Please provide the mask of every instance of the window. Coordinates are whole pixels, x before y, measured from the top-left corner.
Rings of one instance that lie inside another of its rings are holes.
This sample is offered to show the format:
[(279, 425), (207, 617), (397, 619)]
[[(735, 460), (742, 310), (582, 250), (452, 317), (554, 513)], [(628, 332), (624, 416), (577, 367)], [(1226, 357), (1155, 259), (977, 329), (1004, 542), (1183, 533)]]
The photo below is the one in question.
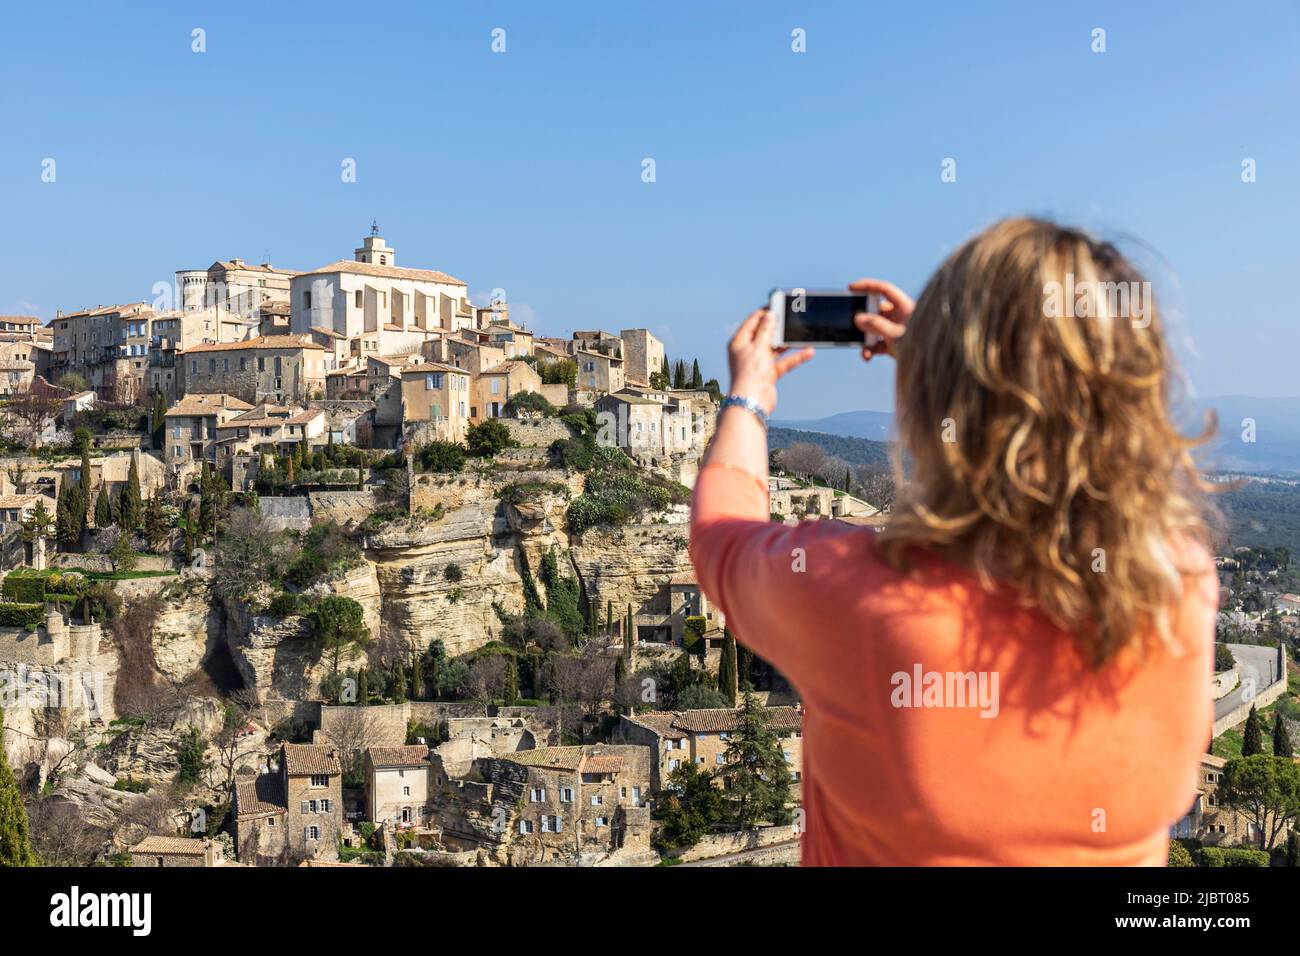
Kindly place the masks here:
[(176, 439), (180, 439), (182, 436), (182, 429), (180, 425), (176, 425), (174, 428), (173, 437)]
[(560, 795), (561, 802), (568, 803), (572, 803), (574, 800), (574, 792), (572, 788), (566, 787), (561, 788)]
[(263, 356), (258, 356), (257, 363), (257, 368), (258, 372), (265, 372), (265, 360)]
[(328, 775), (311, 775), (310, 780), (310, 785), (315, 788), (320, 787), (327, 787), (329, 784), (329, 780)]
[(198, 364), (197, 360), (191, 360), (191, 374), (197, 374), (198, 368)]
[(730, 732), (719, 732), (719, 740), (730, 740)]
[(500, 378), (493, 377), (491, 381), (491, 394), (495, 395), (500, 393)]
[(216, 359), (209, 359), (209, 374), (215, 373), (216, 367)]
[(608, 818), (603, 816), (595, 817), (595, 828), (605, 828), (608, 824)]
[(530, 788), (530, 802), (543, 802), (545, 799), (545, 788), (539, 787)]
[(403, 786), (403, 796), (409, 797), (411, 795), (411, 791), (409, 786)]
[(726, 762), (726, 757), (724, 753), (718, 753), (715, 758), (715, 763), (718, 765), (724, 765)]
[(312, 308), (312, 299), (310, 291), (304, 291), (303, 297), (304, 307), (308, 309)]
[(224, 358), (223, 361), (223, 372), (229, 372), (229, 358)]
[(590, 799), (590, 804), (593, 806), (599, 806), (603, 805), (603, 796), (599, 794), (595, 794)]
[(363, 290), (356, 290), (354, 296), (355, 307), (359, 309), (363, 307)]
[(246, 357), (240, 357), (239, 362), (239, 370), (242, 371), (246, 370), (246, 365), (247, 361)]
[(426, 390), (441, 390), (443, 383), (443, 373), (430, 373), (425, 376), (425, 386)]
[(320, 837), (320, 828), (316, 826), (308, 826), (305, 835), (308, 840), (318, 840)]
[(332, 801), (329, 799), (324, 799), (321, 801), (321, 812), (328, 813), (332, 812)]
[(638, 786), (633, 788), (633, 795), (632, 797), (633, 805), (639, 807), (642, 805), (642, 792), (641, 787)]
[(671, 759), (669, 763), (669, 767), (670, 771), (680, 768), (681, 763), (680, 759)]
[(518, 824), (518, 829), (520, 834), (531, 834), (533, 831), (533, 825), (532, 821), (526, 820), (520, 820)]

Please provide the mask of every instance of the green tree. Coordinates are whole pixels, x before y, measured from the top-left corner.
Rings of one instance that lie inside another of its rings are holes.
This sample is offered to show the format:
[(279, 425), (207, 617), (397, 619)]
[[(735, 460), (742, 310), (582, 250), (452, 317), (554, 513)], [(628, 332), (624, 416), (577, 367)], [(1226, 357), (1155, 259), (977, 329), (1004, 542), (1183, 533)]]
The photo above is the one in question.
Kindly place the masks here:
[(400, 704), (407, 702), (407, 683), (405, 669), (400, 663), (393, 668), (392, 688), (392, 699), (394, 703)]
[(1167, 865), (1171, 867), (1194, 867), (1195, 863), (1189, 851), (1180, 843), (1174, 840), (1170, 840), (1168, 850), (1168, 860)]
[(167, 409), (166, 401), (161, 391), (154, 392), (151, 416), (151, 427), (152, 447), (156, 450), (162, 450), (165, 446), (165, 417)]
[(1227, 761), (1217, 792), (1220, 804), (1240, 812), (1251, 820), (1260, 836), (1261, 849), (1272, 850), (1277, 839), (1300, 814), (1300, 766), (1289, 757), (1257, 754)]
[(426, 692), (426, 684), (423, 669), (423, 654), (416, 653), (414, 657), (412, 665), (412, 680), (411, 695), (412, 699), (417, 700), (424, 699)]
[(698, 361), (696, 358), (693, 362), (690, 386), (693, 389), (703, 389), (704, 383)]
[(166, 543), (168, 531), (162, 505), (161, 492), (157, 490), (150, 497), (144, 510), (143, 527), (145, 538), (149, 548), (154, 551), (160, 550)]
[(1276, 713), (1272, 731), (1273, 755), (1283, 757), (1291, 757), (1293, 753), (1293, 747), (1285, 719), (1280, 709)]
[(127, 482), (121, 493), (119, 509), (119, 523), (124, 531), (133, 532), (139, 528), (141, 521), (141, 512), (142, 508), (140, 479), (136, 457), (133, 455), (129, 469)]
[(75, 546), (80, 539), (79, 500), (79, 489), (75, 484), (65, 481), (60, 490), (56, 506), (56, 534), (60, 543), (69, 548)]
[(736, 706), (738, 688), (737, 669), (737, 655), (736, 642), (729, 631), (724, 631), (724, 642), (721, 653), (718, 678), (719, 690), (727, 702), (727, 706)]
[(119, 572), (129, 572), (134, 570), (137, 564), (137, 560), (130, 535), (124, 531), (119, 531), (109, 555), (114, 571)]
[[(29, 844), (29, 822), (17, 783), (7, 758), (4, 748), (0, 746), (0, 867), (33, 867), (39, 865), (39, 860)], [(0, 708), (0, 739), (3, 735), (4, 711)]]
[(309, 614), (313, 636), (320, 644), (323, 654), (329, 657), (332, 674), (338, 674), (342, 653), (351, 648), (363, 649), (370, 644), (370, 630), (365, 626), (363, 610), (360, 604), (352, 598), (341, 595), (332, 595), (322, 599)]
[(470, 454), (477, 457), (490, 457), (509, 447), (513, 447), (517, 444), (504, 424), (495, 419), (487, 419), (479, 423), (469, 426), (466, 436), (466, 445)]
[(91, 468), (88, 443), (82, 448), (81, 457), (78, 501), (80, 506), (79, 521), (79, 530), (82, 534), (87, 529), (89, 521), (89, 510), (92, 497), (91, 490)]
[(22, 539), (31, 542), (48, 539), (54, 536), (56, 532), (56, 520), (44, 506), (44, 497), (41, 496), (22, 523)]
[(1263, 733), (1262, 722), (1255, 707), (1252, 703), (1243, 737), (1242, 752), (1243, 757), (1253, 756), (1262, 753), (1263, 747)]
[(1287, 867), (1300, 867), (1300, 831), (1293, 829), (1288, 838), (1284, 860)]
[(367, 706), (370, 698), (368, 669), (364, 668), (359, 671), (357, 682), (358, 680), (357, 693), (357, 703), (361, 706)]
[(681, 389), (686, 388), (688, 383), (686, 367), (684, 361), (679, 359), (674, 366), (672, 387), (675, 389)]
[(96, 529), (100, 530), (108, 528), (113, 522), (110, 504), (110, 496), (107, 486), (101, 485), (100, 491), (96, 496), (94, 519)]
[(519, 699), (519, 677), (517, 664), (514, 657), (510, 656), (506, 659), (502, 695), (504, 706), (511, 706)]
[(192, 728), (181, 735), (178, 745), (178, 768), (177, 781), (183, 785), (190, 786), (199, 783), (208, 765), (204, 758), (206, 746), (198, 729)]
[(624, 621), (624, 654), (630, 657), (632, 653), (635, 640), (633, 606), (629, 603), (627, 606), (627, 612)]
[(656, 838), (661, 850), (694, 846), (704, 836), (724, 821), (727, 815), (727, 808), (723, 792), (714, 784), (710, 775), (701, 771), (693, 762), (684, 762), (669, 774), (664, 791), (652, 812), (661, 825)]
[(465, 448), (457, 443), (435, 440), (419, 447), (414, 456), (416, 465), (421, 469), (428, 472), (449, 473), (459, 472), (462, 468), (465, 460)]
[(762, 822), (778, 825), (788, 823), (791, 817), (786, 805), (789, 801), (791, 778), (779, 738), (769, 725), (769, 713), (752, 692), (746, 692), (736, 713), (737, 725), (728, 742), (725, 764), (716, 772), (726, 785), (724, 791), (730, 806), (732, 819), (739, 829), (751, 829)]
[(617, 688), (622, 685), (627, 675), (627, 658), (621, 654), (615, 659), (614, 678), (615, 687)]

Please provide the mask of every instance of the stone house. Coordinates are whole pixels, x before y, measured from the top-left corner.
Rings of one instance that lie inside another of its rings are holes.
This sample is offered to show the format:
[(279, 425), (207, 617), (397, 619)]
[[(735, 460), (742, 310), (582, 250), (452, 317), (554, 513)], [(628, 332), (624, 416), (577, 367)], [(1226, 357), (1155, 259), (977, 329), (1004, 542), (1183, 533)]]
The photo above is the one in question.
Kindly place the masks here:
[(237, 779), (231, 812), (233, 836), (240, 861), (275, 860), (288, 856), (306, 858), (337, 859), (338, 842), (343, 823), (342, 769), (336, 750), (328, 745), (282, 744), (277, 768), (248, 779)]
[(150, 835), (129, 849), (133, 868), (180, 867), (214, 867), (223, 865), (223, 857), (219, 846), (215, 841), (205, 838), (188, 838), (160, 835)]
[(25, 393), (30, 387), (36, 376), (36, 364), (30, 360), (20, 359), (8, 359), (0, 358), (0, 398), (7, 398)]
[(20, 341), (35, 342), (46, 335), (46, 328), (38, 317), (22, 315), (0, 315), (0, 341)]
[(477, 761), (492, 786), (492, 800), (507, 858), (517, 864), (592, 862), (620, 851), (648, 851), (650, 836), (651, 753), (645, 746), (600, 745), (545, 747)]
[(527, 358), (533, 354), (533, 337), (532, 333), (510, 321), (506, 312), (494, 313), (494, 318), (483, 330), (486, 334), (488, 343), (493, 347), (501, 349), (505, 354), (507, 360)]
[(292, 335), (288, 336), (261, 336), (243, 341), (198, 345), (188, 350), (184, 356), (182, 386), (185, 392), (217, 392), (231, 394), (249, 403), (301, 401), (324, 396), (326, 368), (325, 349), (307, 337)]
[(402, 370), (402, 402), (404, 427), (427, 423), (426, 437), (458, 442), (464, 440), (468, 426), (472, 376), (468, 371), (438, 362), (427, 362), (420, 365), (406, 368)]
[(269, 448), (280, 454), (290, 453), (300, 444), (305, 454), (323, 447), (329, 442), (326, 432), (327, 413), (319, 408), (292, 408), (268, 404), (259, 404), (217, 425), (216, 455), (218, 466), (224, 470), (235, 455), (254, 453), (263, 448)]
[(651, 375), (662, 371), (665, 354), (663, 343), (647, 329), (625, 329), (620, 331), (619, 336), (622, 341), (625, 366), (626, 383), (649, 387)]
[(470, 419), (500, 418), (511, 397), (522, 392), (535, 392), (540, 394), (542, 390), (541, 377), (531, 365), (523, 361), (511, 360), (481, 371), (474, 383), (475, 402), (471, 405)]
[(213, 469), (218, 468), (217, 453), (218, 429), (231, 419), (251, 409), (251, 405), (233, 396), (221, 393), (190, 393), (172, 405), (165, 414), (164, 459), (169, 480), (175, 487), (182, 487), (198, 473), (205, 462)]
[(430, 777), (429, 747), (423, 745), (369, 747), (364, 751), (363, 766), (365, 774), (366, 818), (377, 824), (392, 824), (399, 827), (425, 825), (429, 815)]
[(250, 264), (241, 259), (236, 258), (228, 261), (217, 261), (204, 270), (184, 270), (176, 272), (176, 285), (178, 292), (178, 307), (185, 311), (218, 310), (229, 315), (256, 322), (263, 306), (272, 301), (286, 301), (289, 296), (290, 282), (297, 272), (273, 267), (270, 263)]
[[(677, 712), (661, 711), (637, 713), (633, 716), (621, 715), (613, 736), (614, 740), (648, 747), (652, 755), (650, 772), (653, 790), (657, 792), (665, 785), (671, 772), (686, 762), (696, 763), (702, 771), (711, 771), (725, 764), (725, 754), (730, 737), (737, 727), (736, 709), (722, 708), (692, 710)], [(796, 784), (801, 780), (802, 756), (802, 710), (796, 707), (780, 706), (768, 708), (769, 726), (781, 738), (783, 751), (793, 780)]]
[[(1227, 760), (1209, 753), (1202, 755), (1197, 777), (1197, 795), (1191, 808), (1171, 829), (1171, 837), (1199, 839), (1206, 846), (1239, 846), (1260, 847), (1261, 834), (1248, 813), (1222, 805), (1219, 801), (1217, 791), (1222, 779)], [(1284, 845), (1292, 826), (1286, 826), (1278, 839), (1278, 845)]]
[(626, 384), (624, 363), (617, 353), (621, 351), (621, 347), (611, 350), (612, 354), (580, 348), (576, 348), (574, 357), (578, 365), (576, 387), (583, 390), (599, 393), (608, 393), (620, 391)]
[(83, 376), (93, 390), (121, 401), (131, 401), (143, 387), (146, 374), (153, 311), (145, 302), (105, 306), (68, 313), (58, 311), (53, 322), (54, 333), (51, 372), (57, 379), (73, 373)]

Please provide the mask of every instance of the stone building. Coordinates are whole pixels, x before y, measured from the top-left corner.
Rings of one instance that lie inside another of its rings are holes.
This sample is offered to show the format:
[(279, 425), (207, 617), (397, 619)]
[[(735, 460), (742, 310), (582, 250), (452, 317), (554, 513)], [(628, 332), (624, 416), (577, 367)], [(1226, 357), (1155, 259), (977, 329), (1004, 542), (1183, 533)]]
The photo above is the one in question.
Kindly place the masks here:
[(297, 272), (273, 267), (270, 263), (248, 264), (237, 258), (227, 261), (216, 261), (205, 270), (184, 270), (176, 272), (176, 284), (178, 292), (178, 305), (183, 312), (216, 309), (230, 315), (239, 316), (256, 323), (263, 305), (273, 301), (287, 301), (290, 293), (290, 282)]
[(248, 779), (237, 779), (231, 812), (234, 841), (240, 862), (274, 861), (291, 858), (337, 859), (343, 817), (342, 768), (335, 749), (327, 745), (282, 744), (277, 767)]
[(121, 401), (132, 401), (144, 386), (148, 361), (153, 311), (147, 304), (141, 303), (105, 306), (68, 313), (58, 311), (53, 322), (54, 333), (51, 373), (57, 381), (69, 374), (79, 374), (97, 393)]
[(306, 337), (294, 336), (261, 336), (244, 341), (199, 345), (188, 350), (184, 357), (184, 392), (222, 392), (251, 403), (269, 401), (281, 404), (287, 401), (298, 402), (324, 397), (326, 372), (323, 348)]
[(188, 838), (160, 835), (150, 835), (129, 849), (133, 868), (215, 867), (223, 865), (224, 860), (218, 843), (208, 838)]
[(541, 377), (529, 363), (516, 360), (510, 360), (481, 371), (474, 383), (474, 401), (471, 406), (470, 417), (477, 420), (500, 417), (511, 397), (522, 392), (542, 393)]
[[(622, 715), (614, 732), (614, 740), (648, 747), (652, 755), (650, 768), (652, 787), (656, 792), (663, 787), (672, 771), (687, 762), (697, 764), (702, 771), (712, 771), (725, 764), (725, 754), (730, 737), (737, 727), (736, 709), (721, 708), (692, 710), (677, 712), (664, 711), (644, 712), (631, 716)], [(783, 751), (795, 784), (801, 780), (802, 754), (802, 712), (798, 707), (768, 707), (769, 727), (781, 738)]]
[(429, 814), (430, 774), (429, 748), (424, 745), (370, 747), (365, 750), (363, 764), (366, 780), (366, 818), (374, 823), (401, 826), (426, 825)]
[(375, 227), (355, 251), (353, 261), (341, 260), (293, 278), (291, 285), (291, 330), (298, 335), (320, 328), (338, 333), (351, 342), (365, 339), (371, 347), (355, 350), (358, 364), (369, 354), (399, 351), (402, 344), (418, 344), (430, 333), (474, 326), (477, 313), (468, 303), (466, 283), (436, 270), (403, 268), (396, 265), (396, 249), (389, 247)]
[(471, 393), (471, 374), (465, 370), (435, 362), (428, 362), (402, 370), (402, 388), (403, 422), (405, 427), (420, 424), (428, 426), (422, 432), (425, 439), (436, 438), (449, 441), (463, 441), (467, 431)]
[(622, 340), (625, 365), (625, 376), (628, 384), (650, 386), (650, 375), (662, 371), (665, 354), (663, 343), (646, 329), (626, 329), (620, 331), (619, 336)]
[(576, 388), (597, 393), (617, 392), (626, 385), (624, 362), (619, 355), (620, 347), (607, 352), (596, 351), (580, 348), (575, 350), (574, 358), (578, 365)]
[(221, 393), (191, 393), (172, 405), (166, 413), (164, 456), (169, 481), (175, 487), (182, 487), (196, 476), (205, 461), (213, 469), (218, 467), (217, 453), (218, 429), (229, 420), (251, 409), (251, 405), (232, 396)]

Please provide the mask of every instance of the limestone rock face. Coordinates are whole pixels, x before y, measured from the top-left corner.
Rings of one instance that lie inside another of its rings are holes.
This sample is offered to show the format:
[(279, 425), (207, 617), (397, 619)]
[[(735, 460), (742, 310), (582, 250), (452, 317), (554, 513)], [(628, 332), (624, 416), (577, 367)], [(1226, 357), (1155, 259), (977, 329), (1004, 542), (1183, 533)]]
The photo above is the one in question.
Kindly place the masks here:
[(192, 729), (197, 729), (205, 739), (209, 739), (220, 730), (224, 716), (220, 702), (210, 697), (194, 697), (186, 700), (163, 719), (156, 720), (143, 727), (130, 727), (115, 735), (102, 752), (101, 764), (116, 777), (130, 776), (159, 784), (168, 783), (174, 779), (179, 767), (178, 755), (182, 736)]
[[(331, 663), (324, 659), (316, 642), (312, 640), (307, 619), (299, 615), (281, 618), (253, 613), (243, 606), (227, 606), (227, 643), (231, 657), (246, 689), (255, 692), (259, 698), (308, 699), (319, 696), (320, 681), (330, 674)], [(351, 663), (345, 660), (341, 667)]]
[(587, 530), (572, 547), (572, 559), (589, 599), (600, 602), (603, 614), (606, 602), (612, 602), (616, 617), (621, 617), (630, 602), (636, 613), (668, 614), (667, 583), (674, 574), (693, 571), (687, 551), (689, 508), (678, 506), (666, 515), (667, 522), (629, 525), (613, 528), (598, 527)]
[(203, 660), (225, 637), (223, 608), (212, 592), (210, 577), (190, 576), (170, 592), (170, 597), (162, 602), (152, 638), (154, 657), (159, 670), (170, 681), (179, 682), (200, 667)]
[[(450, 655), (468, 652), (498, 637), (500, 622), (493, 608), (494, 601), (512, 614), (523, 610), (522, 581), (515, 561), (515, 540), (493, 496), (463, 504), (439, 520), (410, 529), (397, 529), (368, 539), (367, 556), (374, 564), (382, 596), (382, 639), (394, 644), (425, 649), (433, 639), (441, 639)], [(449, 565), (459, 570), (459, 579), (455, 571), (448, 573)]]
[(312, 586), (304, 593), (315, 598), (337, 595), (353, 598), (362, 606), (365, 624), (370, 630), (372, 638), (380, 636), (381, 616), (381, 591), (375, 565), (363, 560), (360, 564), (329, 580)]

